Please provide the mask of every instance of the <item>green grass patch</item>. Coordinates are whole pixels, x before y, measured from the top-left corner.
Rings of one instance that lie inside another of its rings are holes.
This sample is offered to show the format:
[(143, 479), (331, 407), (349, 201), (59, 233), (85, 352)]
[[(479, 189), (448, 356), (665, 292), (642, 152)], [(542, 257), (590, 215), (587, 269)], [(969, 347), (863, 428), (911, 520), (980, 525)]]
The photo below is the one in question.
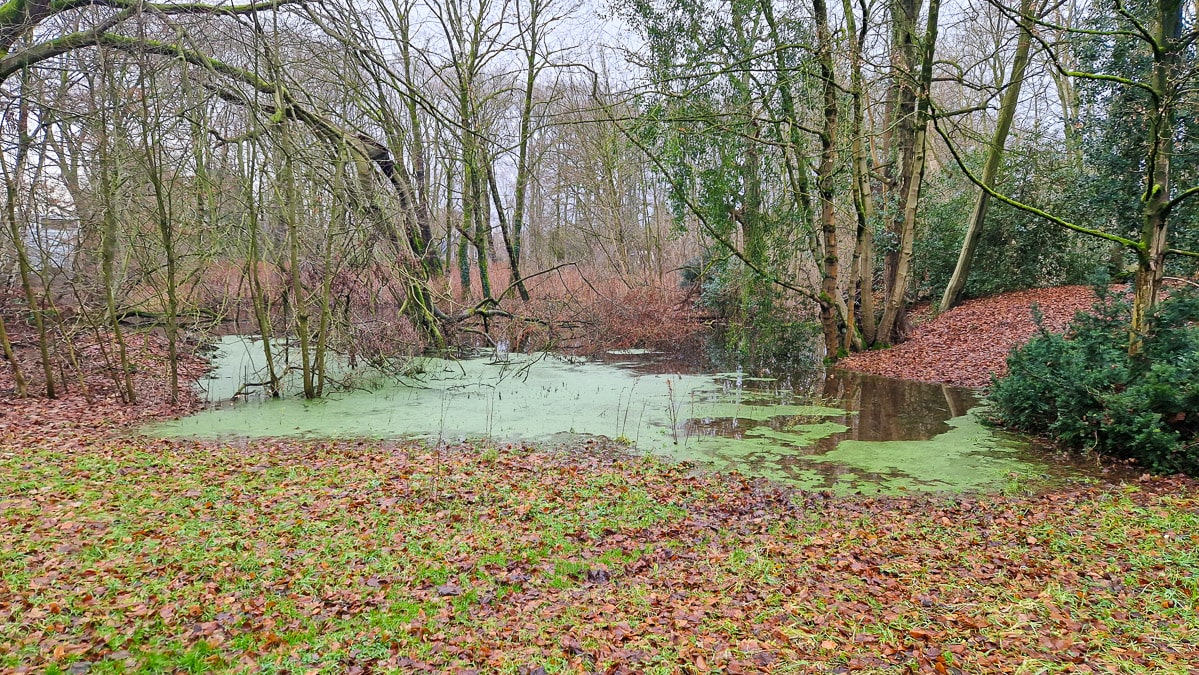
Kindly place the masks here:
[(1069, 672), (1082, 666), (1119, 672), (1185, 673), (1199, 649), (1199, 520), (1193, 483), (1152, 481), (1141, 487), (1084, 486), (1054, 493), (977, 497), (827, 498), (641, 459), (573, 457), (496, 447), (485, 453), (339, 443), (253, 443), (243, 447), (186, 443), (106, 441), (61, 448), (9, 448), (0, 469), (0, 669), (89, 672), (345, 672), (352, 669), (515, 672), (605, 670), (621, 664), (638, 672), (753, 670), (901, 672), (952, 667), (967, 672)]

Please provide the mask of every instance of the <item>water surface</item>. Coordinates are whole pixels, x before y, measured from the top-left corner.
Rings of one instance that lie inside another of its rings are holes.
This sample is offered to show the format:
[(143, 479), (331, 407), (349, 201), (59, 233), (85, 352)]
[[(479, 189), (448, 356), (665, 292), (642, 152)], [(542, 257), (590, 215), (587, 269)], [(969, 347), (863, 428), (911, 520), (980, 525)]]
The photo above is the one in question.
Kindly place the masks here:
[(295, 397), (273, 400), (247, 395), (246, 382), (262, 382), (260, 346), (250, 338), (223, 337), (211, 378), (201, 382), (211, 407), (194, 415), (148, 429), (158, 435), (209, 438), (301, 437), (306, 438), (420, 438), (439, 443), (481, 438), (502, 441), (558, 441), (577, 435), (595, 435), (624, 440), (640, 451), (786, 482), (810, 489), (829, 489), (837, 492), (968, 491), (1001, 489), (1016, 477), (1079, 477), (1083, 469), (1033, 451), (1025, 441), (981, 425), (975, 394), (969, 390), (834, 371), (826, 376), (809, 372), (781, 378), (747, 376), (739, 372), (710, 373), (652, 354), (624, 352), (595, 361), (544, 354), (487, 355), (455, 361), (424, 357), (414, 360), (404, 376), (358, 375), (351, 389), (312, 402)]

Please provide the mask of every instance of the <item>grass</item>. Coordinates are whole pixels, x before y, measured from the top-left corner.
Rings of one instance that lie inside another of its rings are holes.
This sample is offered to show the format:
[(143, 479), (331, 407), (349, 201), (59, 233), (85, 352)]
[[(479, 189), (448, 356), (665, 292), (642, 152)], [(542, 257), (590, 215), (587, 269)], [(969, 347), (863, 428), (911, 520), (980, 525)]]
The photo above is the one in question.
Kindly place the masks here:
[(0, 468), (0, 670), (92, 673), (253, 671), (323, 673), (465, 669), (486, 672), (796, 672), (1072, 672), (1189, 673), (1199, 652), (1199, 512), (1192, 483), (1156, 481), (1139, 486), (1091, 486), (1040, 495), (1017, 493), (983, 497), (834, 498), (785, 491), (736, 477), (700, 475), (655, 460), (544, 453), (524, 448), (440, 450), (351, 443), (253, 443), (235, 446), (155, 441), (76, 440), (47, 447), (3, 447)]

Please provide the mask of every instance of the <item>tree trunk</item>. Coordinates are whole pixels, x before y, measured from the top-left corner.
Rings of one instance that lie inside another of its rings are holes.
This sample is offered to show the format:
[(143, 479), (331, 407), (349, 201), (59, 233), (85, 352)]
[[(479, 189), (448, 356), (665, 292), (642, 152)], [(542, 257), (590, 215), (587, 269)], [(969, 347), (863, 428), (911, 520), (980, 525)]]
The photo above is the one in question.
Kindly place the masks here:
[(282, 142), (285, 155), (279, 177), (282, 184), (281, 204), (288, 246), (288, 270), (289, 288), (295, 321), (295, 328), (301, 365), (301, 373), (303, 394), (306, 399), (313, 399), (317, 397), (310, 350), (310, 303), (303, 281), (300, 260), (300, 235), (296, 204), (299, 198), (296, 192), (294, 170), (288, 133), (284, 124)]
[[(415, 252), (421, 257), (428, 275), (438, 275), (442, 270), (441, 260), (434, 246), (431, 221), (429, 210), (429, 196), (425, 137), (415, 94), (404, 97), (409, 119), (411, 144), (410, 152), (413, 170), (413, 180), (415, 184), (415, 210), (424, 250)], [(406, 79), (410, 88), (415, 80), (415, 71), (412, 63), (409, 16), (406, 14), (397, 18), (400, 28), (400, 38), (399, 45)]]
[(116, 277), (115, 266), (117, 254), (117, 240), (120, 227), (117, 213), (116, 198), (117, 186), (114, 171), (106, 145), (106, 139), (101, 138), (99, 150), (99, 166), (101, 197), (103, 207), (100, 249), (101, 282), (104, 288), (104, 297), (107, 319), (117, 345), (119, 376), (115, 376), (123, 402), (136, 405), (137, 400), (124, 332), (121, 325), (116, 296)]
[(530, 2), (527, 29), (527, 40), (524, 44), (526, 63), (519, 132), (517, 142), (517, 160), (511, 228), (509, 238), (505, 240), (512, 267), (513, 280), (523, 301), (529, 301), (529, 295), (519, 271), (528, 186), (531, 176), (529, 148), (531, 138), (533, 103), (536, 80), (540, 70), (537, 64), (538, 52), (541, 46), (541, 15), (546, 3), (535, 0)]
[[(1018, 28), (1019, 34), (1010, 77), (1001, 101), (997, 126), (989, 146), (989, 151), (982, 177), (982, 182), (989, 186), (994, 184), (1002, 159), (1007, 138), (1014, 119), (1029, 57), (1031, 42), (1032, 20), (1029, 16), (1032, 10), (1032, 0), (1022, 0), (1020, 11), (1023, 17)], [(956, 266), (940, 303), (939, 311), (946, 311), (959, 304), (967, 282), (975, 253), (980, 240), (990, 197), (989, 193), (980, 189), (967, 229)]]
[(50, 356), (50, 338), (45, 319), (44, 298), (39, 301), (32, 280), (32, 268), (16, 211), (16, 204), (19, 194), (18, 183), (25, 166), (31, 139), (28, 132), (29, 112), (29, 100), (23, 97), (18, 108), (17, 125), (18, 141), (11, 174), (5, 169), (6, 206), (5, 213), (8, 224), (8, 229), (17, 259), (17, 265), (27, 305), (35, 324), (45, 383), (46, 398), (56, 398), (55, 382), (52, 362)]
[(250, 162), (242, 170), (247, 174), (243, 177), (246, 202), (245, 219), (248, 244), (246, 273), (250, 281), (253, 311), (262, 341), (262, 346), (268, 377), (268, 395), (273, 398), (282, 396), (282, 382), (275, 366), (272, 344), (273, 329), (271, 324), (270, 303), (261, 280), (261, 265), (259, 207), (259, 200), (256, 192), (254, 175), (258, 172), (256, 147), (251, 153)]
[[(883, 203), (888, 205), (884, 214), (888, 238), (883, 262), (884, 320), (889, 299), (897, 282), (897, 273), (903, 233), (904, 200), (909, 193), (915, 152), (917, 83), (917, 69), (919, 62), (916, 46), (918, 39), (916, 26), (923, 0), (892, 0), (890, 4), (891, 34), (890, 58), (891, 62), (891, 82), (888, 97), (888, 117), (882, 140), (887, 156), (883, 185), (885, 193)], [(892, 331), (875, 330), (875, 344), (890, 344), (893, 340)]]
[(779, 92), (782, 116), (778, 122), (780, 126), (779, 137), (786, 140), (784, 148), (785, 167), (792, 198), (801, 211), (801, 217), (804, 222), (810, 222), (811, 208), (811, 196), (805, 156), (803, 150), (805, 146), (801, 124), (790, 123), (800, 119), (789, 74), (791, 70), (785, 59), (785, 43), (780, 35), (771, 0), (759, 0), (763, 15), (768, 24), (775, 61), (775, 86)]
[[(490, 210), (489, 201), (486, 197), (486, 182), (485, 169), (477, 164), (472, 174), (472, 186), (474, 210), (474, 232), (473, 243), (476, 253), (476, 261), (479, 273), (482, 297), (486, 299), (492, 298), (492, 291), (489, 272), (490, 264), (489, 252), (491, 248), (490, 235)], [(476, 161), (482, 161), (482, 154), (476, 152), (475, 157)]]
[[(889, 344), (899, 340), (906, 307), (906, 298), (915, 233), (916, 219), (923, 175), (926, 164), (929, 101), (938, 24), (940, 0), (930, 0), (926, 28), (919, 61), (921, 65), (920, 74), (913, 93), (915, 106), (910, 115), (904, 115), (902, 128), (907, 136), (912, 131), (910, 147), (903, 153), (900, 184), (902, 188), (902, 211), (892, 230), (898, 234), (899, 249), (888, 256), (890, 262), (889, 285), (886, 299), (876, 338)], [(901, 95), (898, 100), (897, 112), (902, 113), (906, 104), (905, 96)]]
[(512, 283), (517, 289), (522, 300), (527, 301), (529, 297), (519, 270), (519, 240), (511, 229), (505, 211), (497, 182), (495, 178), (492, 160), (488, 157), (485, 161), (487, 169), (487, 181), (499, 224), (502, 240), (509, 258), (512, 278)]
[[(156, 127), (158, 122), (145, 118), (142, 122), (147, 130), (143, 137), (148, 179), (153, 189), (155, 204), (155, 216), (163, 250), (166, 274), (165, 330), (168, 344), (168, 380), (170, 403), (177, 403), (179, 394), (178, 317), (179, 302), (177, 292), (178, 260), (172, 211), (168, 205), (165, 187), (162, 178), (161, 167), (155, 154), (160, 148), (157, 138), (153, 138), (148, 130), (152, 122)], [(144, 107), (142, 112), (148, 112)]]
[(27, 385), (13, 349), (2, 316), (0, 316), (0, 347), (5, 358), (9, 363), (13, 377), (16, 397), (23, 398), (28, 396)]
[(841, 330), (854, 331), (854, 326), (844, 324), (846, 318), (838, 308), (840, 296), (839, 279), (840, 272), (839, 247), (835, 207), (835, 180), (836, 176), (838, 108), (837, 100), (838, 90), (834, 76), (831, 39), (829, 30), (825, 0), (813, 0), (813, 8), (817, 26), (818, 59), (824, 97), (823, 126), (820, 136), (821, 146), (821, 160), (818, 168), (817, 189), (821, 203), (820, 218), (823, 246), (821, 262), (820, 315), (828, 358), (836, 358), (841, 348)]
[[(873, 191), (871, 187), (867, 148), (863, 141), (865, 113), (862, 68), (862, 41), (866, 33), (869, 17), (864, 12), (860, 34), (857, 27), (851, 0), (843, 0), (843, 10), (846, 18), (850, 55), (850, 90), (852, 105), (852, 117), (850, 130), (852, 186), (857, 226), (856, 244), (852, 261), (850, 286), (851, 294), (848, 310), (847, 324), (851, 329), (846, 332), (844, 349), (860, 349), (866, 344), (874, 343), (876, 328), (876, 320), (873, 299), (874, 244), (873, 237), (875, 210)], [(860, 303), (859, 320), (854, 320), (854, 301), (855, 290)], [(860, 325), (860, 335), (852, 328)]]
[(1151, 167), (1143, 196), (1143, 225), (1141, 234), (1128, 349), (1134, 356), (1141, 352), (1143, 341), (1150, 328), (1149, 321), (1160, 291), (1165, 269), (1165, 257), (1168, 250), (1168, 220), (1171, 196), (1170, 176), (1175, 134), (1175, 106), (1179, 93), (1174, 78), (1178, 69), (1181, 51), (1185, 48), (1180, 39), (1183, 25), (1183, 0), (1158, 0), (1153, 39), (1157, 44), (1151, 81), (1159, 106), (1157, 117), (1151, 120), (1148, 157)]

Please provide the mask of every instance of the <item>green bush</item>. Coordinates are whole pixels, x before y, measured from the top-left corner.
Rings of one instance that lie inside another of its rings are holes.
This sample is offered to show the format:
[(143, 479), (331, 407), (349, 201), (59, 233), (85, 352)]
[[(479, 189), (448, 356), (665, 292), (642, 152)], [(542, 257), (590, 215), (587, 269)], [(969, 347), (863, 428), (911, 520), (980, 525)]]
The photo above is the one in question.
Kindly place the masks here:
[(1093, 315), (1078, 315), (1064, 336), (1044, 331), (1008, 356), (1009, 375), (993, 382), (989, 397), (1002, 424), (1027, 432), (1044, 435), (1069, 448), (1088, 450), (1107, 456), (1134, 460), (1153, 472), (1199, 474), (1199, 325), (1199, 293), (1179, 290), (1158, 306), (1141, 354), (1133, 358), (1127, 353), (1129, 308), (1125, 301), (1104, 294)]
[[(1106, 267), (1113, 254), (1108, 242), (1080, 235), (991, 199), (964, 297), (978, 297), (1037, 287), (1087, 283), (1096, 267)], [(917, 299), (939, 299), (952, 276), (978, 194), (977, 188), (955, 169), (927, 178), (921, 197), (921, 211), (913, 253), (913, 292)], [(1008, 148), (999, 180), (1000, 189), (1019, 200), (1103, 230), (1106, 224), (1097, 220), (1109, 214), (1096, 214), (1079, 204), (1087, 204), (1091, 194), (1080, 189), (1083, 177), (1065, 154), (1056, 148), (1058, 140), (1040, 141), (1034, 138)], [(974, 170), (980, 172), (982, 156), (968, 158)]]

